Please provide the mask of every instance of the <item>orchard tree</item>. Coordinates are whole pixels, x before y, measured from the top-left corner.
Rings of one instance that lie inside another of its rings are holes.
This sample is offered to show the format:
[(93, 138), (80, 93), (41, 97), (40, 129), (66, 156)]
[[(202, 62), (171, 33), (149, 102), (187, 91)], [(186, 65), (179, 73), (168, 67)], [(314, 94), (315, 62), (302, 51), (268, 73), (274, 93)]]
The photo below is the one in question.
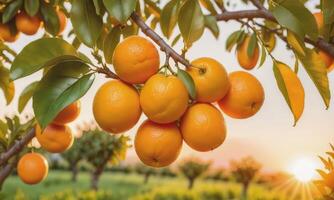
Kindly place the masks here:
[(84, 144), (81, 143), (82, 139), (77, 139), (73, 144), (71, 148), (63, 153), (61, 155), (62, 158), (66, 160), (68, 164), (72, 174), (72, 179), (71, 177), (72, 182), (76, 182), (77, 178), (78, 170), (78, 165), (80, 161), (84, 158), (83, 153), (85, 147)]
[(239, 161), (231, 161), (231, 166), (232, 174), (237, 182), (241, 183), (242, 185), (242, 199), (245, 200), (247, 199), (248, 187), (249, 189), (250, 184), (253, 180), (261, 168), (261, 165), (251, 157), (247, 157), (245, 158), (244, 158)]
[[(203, 152), (210, 151), (220, 146), (225, 140), (227, 130), (222, 112), (235, 119), (243, 119), (251, 117), (259, 111), (265, 99), (265, 92), (259, 80), (249, 72), (257, 66), (261, 67), (267, 59), (272, 61), (272, 66), (277, 85), (293, 115), (295, 125), (303, 113), (305, 95), (303, 85), (297, 74), (301, 66), (306, 71), (321, 95), (327, 109), (331, 98), (328, 74), (334, 67), (333, 63), (334, 51), (333, 40), (334, 4), (333, 0), (318, 0), (317, 13), (311, 14), (311, 8), (305, 6), (306, 0), (243, 0), (237, 1), (225, 0), (174, 0), (168, 1), (146, 0), (62, 0), (58, 1), (34, 0), (29, 1), (17, 0), (7, 0), (0, 3), (1, 22), (0, 27), (0, 86), (3, 91), (7, 104), (11, 103), (15, 92), (15, 81), (33, 74), (43, 71), (41, 77), (27, 86), (19, 96), (18, 110), (21, 114), (31, 98), (37, 126), (26, 131), (17, 142), (1, 152), (1, 168), (20, 153), (35, 135), (42, 148), (52, 153), (61, 153), (70, 148), (73, 141), (73, 135), (67, 124), (76, 119), (80, 112), (80, 98), (88, 92), (98, 73), (112, 79), (101, 86), (94, 97), (93, 114), (96, 122), (104, 131), (115, 134), (123, 133), (134, 127), (143, 112), (149, 118), (140, 127), (135, 138), (135, 149), (138, 156), (144, 164), (154, 167), (166, 167), (177, 159), (184, 141), (194, 150)], [(238, 71), (228, 74), (223, 65), (218, 61), (209, 57), (198, 58), (191, 62), (187, 59), (189, 50), (195, 42), (202, 38), (204, 30), (209, 30), (218, 41), (221, 34), (219, 25), (221, 21), (234, 21), (240, 24), (240, 28), (231, 34), (225, 43), (226, 51), (236, 51), (237, 59), (243, 71)], [(295, 64), (293, 68), (276, 58), (274, 49), (278, 41), (285, 43), (288, 51), (295, 57)], [(42, 28), (45, 34), (28, 44), (19, 52), (12, 51), (11, 46), (22, 34), (33, 35)], [(236, 4), (245, 4), (245, 10), (235, 10)], [(160, 62), (159, 52), (156, 45), (165, 56), (164, 62)], [(181, 49), (173, 48), (176, 44), (183, 44)], [(83, 54), (82, 49), (88, 49), (90, 53)], [(57, 141), (58, 146), (51, 146), (52, 141)], [(219, 109), (212, 105), (218, 101)], [(73, 26), (66, 26), (69, 19)], [(64, 35), (65, 26), (68, 30), (68, 34)], [(2, 170), (7, 177), (9, 172)]]
[(98, 190), (98, 185), (99, 179), (103, 171), (108, 163), (116, 164), (121, 160), (125, 159), (125, 156), (128, 148), (130, 147), (128, 143), (129, 138), (125, 136), (115, 136), (109, 135), (107, 132), (96, 129), (94, 130), (84, 131), (82, 136), (79, 140), (80, 144), (81, 153), (86, 161), (91, 164), (93, 168), (91, 172), (91, 189)]
[(144, 184), (147, 184), (149, 180), (149, 178), (153, 175), (157, 174), (157, 170), (151, 167), (146, 166), (140, 163), (135, 166), (135, 171), (139, 174), (140, 174), (144, 176)]
[(206, 163), (202, 161), (193, 159), (188, 159), (179, 165), (179, 169), (182, 174), (187, 178), (188, 182), (188, 189), (192, 189), (196, 180), (197, 179), (207, 171), (210, 165), (210, 163)]

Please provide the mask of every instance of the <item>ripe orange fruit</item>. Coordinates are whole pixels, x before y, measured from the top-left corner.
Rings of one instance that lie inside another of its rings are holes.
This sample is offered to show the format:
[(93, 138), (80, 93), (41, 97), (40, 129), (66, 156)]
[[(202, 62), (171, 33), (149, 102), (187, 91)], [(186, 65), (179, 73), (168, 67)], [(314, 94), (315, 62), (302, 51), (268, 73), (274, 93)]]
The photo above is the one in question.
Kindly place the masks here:
[(36, 125), (35, 135), (42, 148), (51, 153), (61, 153), (65, 151), (71, 147), (73, 143), (74, 139), (71, 129), (68, 126), (51, 124), (45, 128), (43, 132), (42, 131), (39, 125)]
[(246, 72), (240, 71), (230, 73), (229, 77), (231, 86), (229, 91), (227, 94), (219, 103), (220, 108), (228, 115), (233, 118), (242, 119), (248, 118), (252, 116), (257, 113), (263, 104), (265, 96), (263, 87), (259, 81), (252, 75)]
[(143, 83), (150, 77), (154, 74), (158, 72), (160, 62), (158, 52), (155, 46), (151, 42), (144, 38), (139, 36), (132, 36), (127, 38), (117, 45), (114, 52), (112, 62), (117, 75), (124, 81), (133, 84), (138, 84)]
[(62, 11), (58, 9), (56, 11), (58, 16), (59, 22), (59, 31), (58, 35), (61, 35), (65, 29), (67, 24), (67, 18), (63, 11)]
[(20, 178), (24, 183), (29, 184), (36, 184), (40, 182), (47, 176), (48, 172), (48, 165), (47, 161), (41, 154), (35, 153), (28, 153), (23, 156), (20, 159), (17, 166), (17, 171)]
[(238, 61), (241, 67), (247, 70), (249, 70), (253, 69), (256, 65), (258, 61), (259, 55), (259, 48), (257, 43), (252, 57), (249, 57), (248, 54), (248, 48), (251, 36), (247, 36), (240, 46), (238, 47), (237, 54)]
[(190, 107), (181, 119), (180, 128), (184, 140), (192, 149), (203, 152), (213, 150), (221, 145), (224, 141), (226, 137), (226, 131), (225, 122), (223, 116), (219, 110), (212, 105), (203, 103), (198, 103)]
[(178, 128), (175, 123), (165, 124), (158, 124), (153, 122), (147, 119), (139, 128), (135, 137), (135, 150), (138, 156), (143, 163), (149, 166), (154, 167), (164, 167), (169, 165), (174, 162), (177, 158), (181, 150), (182, 146), (182, 137), (180, 132)]
[(200, 58), (193, 61), (190, 66), (187, 70), (190, 75), (194, 81), (197, 94), (197, 101), (200, 102), (208, 102), (208, 103), (217, 101), (223, 98), (226, 94), (229, 88), (229, 84), (228, 77), (227, 73), (224, 67), (217, 61), (211, 58)]
[(170, 123), (175, 121), (179, 119), (187, 109), (189, 99), (187, 90), (181, 80), (174, 76), (165, 76), (161, 74), (156, 74), (149, 79), (145, 84), (141, 91), (140, 96), (140, 104), (144, 112), (149, 119), (157, 123)]
[(324, 63), (326, 65), (327, 69), (328, 72), (332, 71), (332, 70), (334, 66), (334, 62), (333, 62), (334, 60), (330, 55), (323, 51), (319, 51), (319, 55), (321, 59)]
[(133, 87), (121, 81), (116, 80), (112, 80), (107, 82), (99, 88), (95, 96), (93, 104), (93, 111), (95, 119), (99, 126), (106, 131), (113, 133), (120, 133), (128, 130), (134, 126), (140, 118), (141, 112), (139, 96), (137, 90)]
[(55, 119), (54, 119), (52, 123), (59, 125), (63, 125), (69, 123), (73, 121), (79, 116), (81, 108), (80, 103), (80, 101), (76, 101), (65, 108), (60, 112), (58, 114)]
[(322, 13), (320, 12), (315, 13), (313, 14), (315, 18), (319, 31), (321, 31), (323, 29), (324, 25), (324, 18)]
[(20, 32), (16, 32), (16, 34), (12, 34), (8, 25), (6, 24), (1, 24), (0, 22), (0, 39), (6, 42), (14, 42), (18, 39), (19, 33)]
[(32, 17), (23, 11), (21, 11), (18, 15), (17, 13), (15, 20), (17, 29), (27, 35), (32, 35), (36, 34), (39, 29), (41, 25), (41, 21), (39, 17), (38, 16), (34, 16)]

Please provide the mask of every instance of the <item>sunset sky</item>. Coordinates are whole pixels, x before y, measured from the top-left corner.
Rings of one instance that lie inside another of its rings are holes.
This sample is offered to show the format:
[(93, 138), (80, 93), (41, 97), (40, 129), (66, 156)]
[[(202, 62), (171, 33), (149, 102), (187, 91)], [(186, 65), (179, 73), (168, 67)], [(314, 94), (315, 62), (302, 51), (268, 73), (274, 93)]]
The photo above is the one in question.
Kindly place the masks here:
[[(258, 114), (251, 118), (246, 120), (240, 120), (232, 119), (225, 115), (226, 123), (228, 130), (228, 136), (224, 144), (219, 148), (211, 152), (205, 153), (198, 153), (190, 149), (184, 145), (183, 152), (181, 157), (192, 156), (204, 159), (213, 160), (217, 166), (226, 165), (230, 159), (238, 159), (244, 156), (250, 155), (262, 163), (267, 170), (286, 170), (291, 162), (301, 157), (305, 157), (318, 162), (317, 155), (322, 154), (329, 149), (329, 142), (334, 143), (334, 104), (332, 100), (330, 110), (326, 110), (322, 100), (318, 92), (303, 68), (300, 68), (299, 76), (304, 86), (306, 94), (306, 101), (304, 113), (296, 127), (293, 127), (293, 117), (283, 97), (280, 93), (276, 84), (272, 69), (272, 61), (268, 58), (266, 62), (262, 68), (251, 71), (261, 82), (264, 87), (266, 95), (266, 99), (262, 108)], [(239, 29), (240, 25), (234, 22), (220, 22), (221, 35), (218, 42), (207, 30), (202, 39), (194, 44), (186, 56), (190, 60), (200, 57), (211, 57), (216, 59), (222, 63), (229, 72), (236, 71), (241, 69), (237, 62), (236, 57), (233, 52), (229, 53), (225, 51), (225, 42), (228, 35), (234, 31)], [(17, 98), (26, 85), (31, 82), (40, 78), (40, 75), (32, 75), (32, 76), (16, 81), (16, 94), (15, 99), (8, 108), (5, 105), (4, 97), (0, 93), (0, 116), (11, 115), (17, 112)], [(92, 101), (96, 91), (100, 85), (104, 83), (106, 79), (99, 75), (90, 91), (82, 99), (82, 112), (80, 118), (75, 123), (92, 120)], [(294, 60), (292, 54), (285, 49), (285, 44), (279, 42), (273, 53), (277, 59), (292, 66), (294, 65)], [(20, 40), (11, 46), (18, 52), (33, 39), (40, 37), (44, 31), (40, 31), (37, 36), (29, 37), (21, 35)], [(334, 95), (334, 72), (329, 75), (331, 91)], [(134, 136), (137, 128), (140, 123), (125, 134)], [(31, 101), (23, 113), (32, 113)], [(132, 149), (128, 156), (130, 160), (136, 157)], [(84, 48), (80, 49), (88, 55), (90, 53)], [(164, 62), (164, 55), (161, 53), (161, 62)], [(175, 48), (179, 51), (181, 47), (181, 43)], [(142, 115), (141, 122), (146, 118)]]

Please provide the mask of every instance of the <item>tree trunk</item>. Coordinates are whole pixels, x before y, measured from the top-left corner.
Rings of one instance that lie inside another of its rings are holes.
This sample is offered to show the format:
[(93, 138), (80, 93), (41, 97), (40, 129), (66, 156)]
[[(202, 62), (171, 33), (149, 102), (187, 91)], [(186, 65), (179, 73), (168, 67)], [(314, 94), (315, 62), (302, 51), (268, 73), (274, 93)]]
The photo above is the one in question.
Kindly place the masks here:
[(243, 183), (242, 186), (243, 186), (242, 189), (242, 200), (247, 200), (249, 184), (247, 183)]
[(188, 189), (191, 190), (193, 188), (194, 184), (194, 179), (188, 179)]
[(145, 173), (144, 178), (144, 184), (147, 184), (149, 180), (151, 174), (149, 173)]
[(94, 171), (91, 176), (91, 189), (97, 191), (98, 189), (98, 181), (99, 183), (100, 174), (98, 173), (95, 172), (97, 171)]
[(77, 180), (78, 169), (77, 168), (77, 164), (73, 164), (71, 167), (72, 176), (71, 180), (72, 182), (76, 182)]

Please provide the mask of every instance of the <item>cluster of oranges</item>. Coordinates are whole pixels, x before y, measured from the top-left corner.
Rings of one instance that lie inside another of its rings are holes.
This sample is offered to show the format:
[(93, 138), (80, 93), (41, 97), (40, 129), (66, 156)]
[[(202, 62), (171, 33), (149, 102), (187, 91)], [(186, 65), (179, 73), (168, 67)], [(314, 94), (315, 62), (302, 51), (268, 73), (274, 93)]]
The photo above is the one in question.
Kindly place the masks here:
[[(163, 167), (169, 165), (176, 160), (181, 150), (183, 141), (193, 149), (202, 152), (210, 151), (220, 146), (226, 138), (226, 129), (224, 117), (214, 104), (217, 104), (223, 112), (233, 118), (242, 119), (253, 116), (261, 107), (264, 101), (264, 91), (260, 82), (253, 76), (247, 72), (239, 71), (228, 74), (222, 65), (216, 60), (209, 58), (201, 58), (194, 60), (187, 69), (188, 74), (192, 77), (196, 91), (196, 99), (191, 101), (184, 83), (177, 77), (172, 74), (159, 73), (160, 61), (158, 51), (150, 41), (140, 36), (131, 36), (119, 43), (114, 52), (113, 59), (114, 70), (121, 80), (111, 80), (102, 85), (97, 92), (93, 104), (93, 112), (96, 121), (102, 129), (115, 134), (124, 132), (135, 126), (143, 112), (149, 118), (141, 124), (135, 136), (135, 151), (142, 162), (149, 166), (156, 167)], [(139, 92), (137, 88), (141, 88)]]
[[(43, 24), (40, 16), (38, 15), (32, 16), (28, 15), (25, 11), (21, 10), (23, 11), (18, 12), (15, 17), (15, 22), (16, 30), (12, 30), (9, 24), (1, 24), (0, 22), (0, 39), (6, 42), (14, 42), (18, 39), (20, 32), (21, 32), (27, 35), (32, 35), (36, 34), (38, 30), (42, 27)], [(63, 32), (65, 28), (67, 23), (67, 19), (65, 14), (60, 9), (56, 9), (56, 12), (58, 16), (59, 22), (59, 30), (58, 35), (59, 35)]]
[[(47, 126), (42, 133), (40, 126), (36, 125), (35, 131), (35, 135), (39, 143), (43, 149), (51, 153), (61, 153), (65, 151), (71, 147), (73, 143), (74, 137), (70, 128), (67, 124), (75, 120), (79, 116), (80, 112), (80, 103), (81, 102), (77, 101), (68, 106), (59, 113), (50, 125)], [(48, 164), (45, 158), (41, 154), (35, 153), (27, 153), (19, 160), (17, 168), (18, 174), (22, 181), (28, 184), (36, 184), (43, 180), (46, 176), (48, 172)]]

